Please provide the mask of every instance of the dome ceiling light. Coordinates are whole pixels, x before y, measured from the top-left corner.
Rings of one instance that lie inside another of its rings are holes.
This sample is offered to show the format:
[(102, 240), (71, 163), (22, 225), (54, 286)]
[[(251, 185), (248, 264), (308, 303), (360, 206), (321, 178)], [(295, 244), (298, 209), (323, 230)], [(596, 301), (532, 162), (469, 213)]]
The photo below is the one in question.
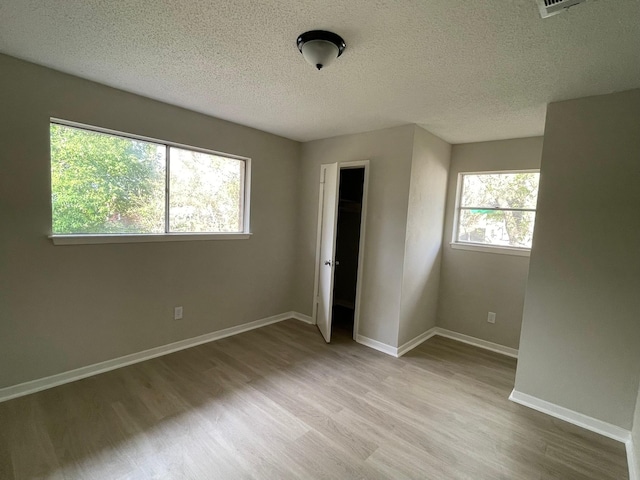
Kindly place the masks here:
[(338, 35), (329, 31), (317, 30), (306, 32), (300, 35), (297, 40), (297, 47), (307, 62), (320, 70), (328, 65), (334, 60), (341, 55), (346, 47), (344, 40)]

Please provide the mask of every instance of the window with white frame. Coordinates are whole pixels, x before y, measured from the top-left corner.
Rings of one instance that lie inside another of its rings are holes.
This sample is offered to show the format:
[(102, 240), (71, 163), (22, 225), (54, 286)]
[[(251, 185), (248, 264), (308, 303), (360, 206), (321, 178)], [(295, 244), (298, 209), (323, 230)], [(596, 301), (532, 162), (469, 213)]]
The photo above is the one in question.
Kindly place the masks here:
[(246, 182), (250, 160), (191, 147), (55, 120), (50, 122), (52, 229), (53, 235), (147, 235), (248, 233), (248, 204)]
[(458, 179), (454, 232), (452, 245), (488, 246), (506, 249), (528, 251), (531, 247), (535, 221), (539, 179), (539, 171), (535, 170), (518, 171), (460, 173)]

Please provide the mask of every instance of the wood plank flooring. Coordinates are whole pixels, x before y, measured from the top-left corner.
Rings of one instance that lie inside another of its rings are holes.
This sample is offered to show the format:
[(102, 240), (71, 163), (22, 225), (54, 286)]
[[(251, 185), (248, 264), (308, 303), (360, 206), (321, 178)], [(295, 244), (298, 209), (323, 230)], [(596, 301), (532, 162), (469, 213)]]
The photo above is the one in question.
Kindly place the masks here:
[(399, 360), (359, 345), (343, 336), (327, 346), (315, 327), (291, 320), (0, 404), (0, 479), (7, 479), (267, 479), (512, 479), (627, 479), (627, 466), (624, 445), (507, 401), (515, 376), (515, 360), (435, 336)]

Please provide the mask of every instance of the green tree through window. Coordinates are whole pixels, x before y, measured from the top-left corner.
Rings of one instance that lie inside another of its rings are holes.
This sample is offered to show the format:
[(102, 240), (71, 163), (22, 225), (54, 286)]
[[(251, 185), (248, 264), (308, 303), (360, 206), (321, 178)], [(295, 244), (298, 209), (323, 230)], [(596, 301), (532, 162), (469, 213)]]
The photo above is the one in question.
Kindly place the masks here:
[(505, 172), (498, 173), (462, 174), (462, 190), (458, 205), (458, 221), (456, 242), (474, 243), (522, 248), (530, 248), (533, 235), (539, 178), (539, 172)]
[(53, 234), (142, 233), (159, 233), (164, 231), (165, 159), (165, 146), (51, 123), (51, 171), (53, 226)]
[[(52, 122), (50, 127), (51, 149), (52, 227), (54, 235), (94, 234), (222, 233), (238, 233), (244, 231), (244, 208), (246, 160), (200, 151), (130, 138)], [(171, 175), (167, 180), (167, 165)]]

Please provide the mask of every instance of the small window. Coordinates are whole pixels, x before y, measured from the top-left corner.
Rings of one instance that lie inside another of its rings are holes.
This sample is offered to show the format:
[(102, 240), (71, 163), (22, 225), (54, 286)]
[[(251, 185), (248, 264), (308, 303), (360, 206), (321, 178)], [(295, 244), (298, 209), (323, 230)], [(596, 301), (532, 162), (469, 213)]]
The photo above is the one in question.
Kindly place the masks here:
[(506, 172), (466, 173), (459, 174), (456, 208), (456, 221), (454, 231), (453, 245), (481, 245), (516, 250), (528, 251), (531, 247), (535, 220), (539, 178), (539, 171), (510, 171)]
[(245, 191), (248, 160), (199, 149), (71, 124), (52, 121), (50, 125), (51, 158), (52, 218), (52, 235), (147, 235), (248, 233)]

